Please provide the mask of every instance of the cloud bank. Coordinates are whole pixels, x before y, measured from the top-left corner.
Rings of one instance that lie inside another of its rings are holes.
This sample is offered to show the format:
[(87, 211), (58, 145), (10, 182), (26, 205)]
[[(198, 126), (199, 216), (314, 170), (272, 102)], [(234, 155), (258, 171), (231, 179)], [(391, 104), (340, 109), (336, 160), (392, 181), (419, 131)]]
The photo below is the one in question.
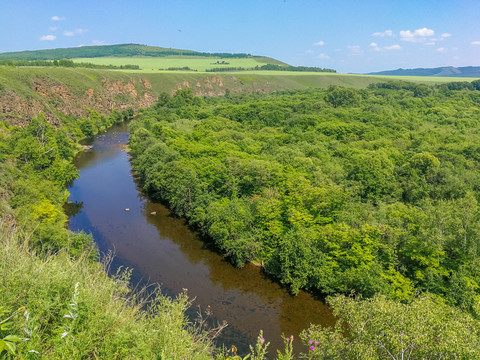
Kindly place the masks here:
[(404, 30), (400, 31), (400, 36), (401, 40), (409, 42), (419, 43), (426, 42), (431, 37), (435, 35), (435, 34), (434, 30), (423, 27), (425, 28), (418, 29), (413, 31), (413, 32), (409, 30)]

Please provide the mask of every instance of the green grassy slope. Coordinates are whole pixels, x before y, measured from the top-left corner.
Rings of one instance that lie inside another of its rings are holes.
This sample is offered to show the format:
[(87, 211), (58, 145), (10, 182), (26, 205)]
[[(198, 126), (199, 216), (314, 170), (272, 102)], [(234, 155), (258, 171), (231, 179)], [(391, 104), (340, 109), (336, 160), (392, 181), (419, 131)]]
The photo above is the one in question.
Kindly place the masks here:
[[(190, 87), (196, 95), (204, 96), (223, 95), (228, 91), (232, 93), (261, 93), (292, 89), (323, 88), (335, 85), (357, 88), (363, 88), (374, 82), (398, 78), (405, 80), (405, 77), (390, 77), (323, 73), (260, 71), (248, 71), (232, 73), (211, 73), (171, 71), (167, 72), (123, 71), (52, 67), (16, 67), (0, 66), (0, 119), (13, 124), (22, 124), (41, 112), (45, 113), (50, 123), (59, 124), (64, 116), (71, 115), (82, 117), (88, 113), (87, 108), (96, 110), (106, 115), (113, 109), (148, 107), (155, 102), (160, 93), (165, 92), (172, 94), (178, 89)], [(410, 77), (407, 80), (428, 83), (437, 83), (455, 80), (454, 78)], [(251, 59), (240, 59), (244, 61)]]
[(138, 65), (142, 72), (156, 72), (166, 70), (170, 68), (180, 68), (187, 67), (195, 71), (203, 71), (214, 68), (228, 68), (233, 67), (252, 68), (256, 66), (261, 66), (265, 64), (274, 64), (285, 65), (285, 64), (270, 58), (260, 57), (234, 58), (230, 58), (195, 56), (190, 56), (171, 55), (163, 57), (117, 57), (113, 56), (109, 57), (87, 58), (76, 58), (72, 61), (79, 63), (92, 63), (98, 65), (113, 65), (117, 66), (126, 65)]
[(0, 288), (0, 322), (9, 318), (8, 325), (0, 333), (0, 340), (8, 335), (12, 339), (20, 339), (13, 348), (0, 351), (0, 359), (141, 359), (170, 358), (211, 359), (214, 348), (210, 338), (205, 334), (195, 330), (183, 314), (190, 303), (185, 293), (174, 299), (163, 298), (158, 291), (152, 302), (136, 301), (128, 288), (128, 275), (109, 278), (101, 263), (91, 263), (83, 257), (72, 259), (65, 250), (55, 255), (45, 254), (41, 256), (30, 250), (23, 234), (14, 227), (8, 227), (0, 218), (0, 277), (7, 287)]

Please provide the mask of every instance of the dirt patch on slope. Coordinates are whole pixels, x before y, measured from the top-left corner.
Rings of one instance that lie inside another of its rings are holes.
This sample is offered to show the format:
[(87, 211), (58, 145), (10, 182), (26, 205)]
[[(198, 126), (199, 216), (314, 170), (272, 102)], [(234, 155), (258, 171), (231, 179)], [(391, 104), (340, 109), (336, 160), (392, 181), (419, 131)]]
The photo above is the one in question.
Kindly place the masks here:
[[(32, 118), (36, 116), (41, 112), (44, 112), (44, 107), (40, 101), (36, 99), (30, 98), (28, 100), (21, 97), (14, 92), (9, 90), (5, 90), (0, 98), (0, 110), (1, 118), (5, 119), (9, 123), (13, 125), (20, 126), (24, 125), (26, 120), (28, 121)], [(46, 118), (51, 124), (59, 124), (58, 119), (52, 114)]]
[(135, 109), (151, 106), (156, 101), (156, 97), (151, 93), (152, 86), (147, 79), (124, 81), (105, 78), (94, 88), (90, 87), (83, 90), (78, 89), (78, 84), (72, 84), (70, 89), (68, 84), (59, 82), (44, 76), (29, 79), (28, 87), (32, 90), (32, 95), (22, 96), (9, 89), (4, 89), (0, 94), (0, 118), (13, 125), (23, 126), (29, 123), (30, 119), (42, 112), (46, 117), (48, 122), (55, 126), (61, 125), (61, 115), (72, 115), (80, 118), (88, 115), (89, 109), (97, 111), (107, 116), (113, 109), (125, 109), (131, 107)]

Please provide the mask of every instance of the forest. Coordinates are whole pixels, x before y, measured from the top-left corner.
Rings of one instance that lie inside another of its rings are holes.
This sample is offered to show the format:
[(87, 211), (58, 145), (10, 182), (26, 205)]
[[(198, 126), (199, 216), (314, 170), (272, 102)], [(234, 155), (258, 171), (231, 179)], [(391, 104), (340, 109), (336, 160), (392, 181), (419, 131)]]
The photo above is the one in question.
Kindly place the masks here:
[[(333, 329), (313, 325), (302, 332), (300, 340), (285, 336), (285, 350), (276, 352), (276, 359), (471, 359), (480, 357), (480, 218), (480, 80), (430, 86), (400, 81), (376, 83), (363, 90), (331, 85), (328, 89), (295, 90), (266, 94), (227, 94), (216, 97), (198, 97), (188, 88), (160, 95), (154, 105), (135, 114), (131, 108), (105, 116), (91, 109), (85, 118), (64, 117), (62, 127), (54, 128), (41, 113), (23, 128), (0, 123), (0, 275), (0, 358), (13, 358), (178, 358), (255, 359), (274, 358), (262, 333), (246, 358), (237, 354), (235, 349), (215, 349), (210, 331), (186, 320), (184, 313), (190, 302), (184, 293), (172, 300), (158, 295), (146, 301), (128, 290), (129, 272), (106, 275), (89, 234), (67, 231), (64, 205), (68, 196), (65, 186), (78, 176), (72, 161), (80, 139), (94, 135), (117, 122), (129, 121), (132, 162), (141, 184), (152, 198), (166, 203), (176, 215), (186, 218), (238, 268), (251, 261), (295, 294), (302, 288), (326, 300), (339, 320)], [(299, 341), (308, 350), (299, 356), (292, 354)]]
[(432, 293), (440, 296), (450, 304), (474, 313), (480, 309), (479, 261), (480, 243), (479, 211), (480, 149), (479, 145), (480, 95), (477, 82), (451, 83), (432, 87), (404, 82), (373, 83), (368, 89), (357, 90), (335, 86), (322, 90), (292, 91), (266, 95), (257, 94), (206, 98), (195, 97), (189, 89), (180, 90), (173, 96), (163, 94), (152, 108), (143, 110), (138, 119), (132, 122), (130, 144), (134, 167), (139, 173), (145, 188), (152, 197), (166, 202), (177, 215), (187, 217), (190, 223), (210, 238), (237, 267), (247, 262), (259, 263), (266, 272), (274, 275), (295, 294), (301, 289), (323, 294), (354, 294), (365, 297), (381, 294), (388, 299), (407, 302), (418, 293)]
[(162, 296), (158, 289), (144, 295), (140, 290), (134, 294), (129, 286), (130, 271), (108, 273), (109, 261), (107, 256), (101, 263), (91, 235), (82, 232), (76, 233), (69, 231), (64, 207), (68, 197), (67, 185), (79, 175), (72, 162), (74, 154), (79, 151), (78, 140), (97, 133), (116, 123), (131, 120), (133, 113), (130, 108), (121, 112), (113, 111), (108, 117), (92, 110), (87, 118), (66, 117), (61, 128), (54, 128), (41, 113), (23, 128), (0, 123), (0, 359), (81, 359), (172, 358), (172, 354), (187, 355), (193, 359), (211, 359), (214, 348), (210, 334), (199, 327), (188, 322), (184, 313), (191, 303), (186, 294), (180, 294), (174, 299)]
[(119, 66), (111, 65), (104, 65), (89, 63), (85, 62), (77, 63), (72, 60), (64, 59), (59, 60), (0, 60), (0, 66), (31, 66), (54, 67), (67, 67), (71, 68), (78, 67), (82, 68), (101, 69), (115, 69), (119, 70), (123, 69), (134, 70), (139, 70), (139, 65), (127, 65), (129, 64)]

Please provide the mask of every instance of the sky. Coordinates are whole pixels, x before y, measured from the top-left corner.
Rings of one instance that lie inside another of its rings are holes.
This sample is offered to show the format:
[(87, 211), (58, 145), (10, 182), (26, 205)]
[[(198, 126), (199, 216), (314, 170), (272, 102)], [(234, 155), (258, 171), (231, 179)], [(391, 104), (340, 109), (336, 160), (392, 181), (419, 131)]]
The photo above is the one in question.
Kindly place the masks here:
[(453, 66), (480, 66), (480, 0), (240, 0), (114, 0), (0, 0), (0, 52), (46, 49), (92, 45), (106, 45), (133, 43), (206, 52), (227, 52), (269, 56), (295, 66), (311, 66), (331, 68), (343, 73), (363, 73), (401, 68)]

